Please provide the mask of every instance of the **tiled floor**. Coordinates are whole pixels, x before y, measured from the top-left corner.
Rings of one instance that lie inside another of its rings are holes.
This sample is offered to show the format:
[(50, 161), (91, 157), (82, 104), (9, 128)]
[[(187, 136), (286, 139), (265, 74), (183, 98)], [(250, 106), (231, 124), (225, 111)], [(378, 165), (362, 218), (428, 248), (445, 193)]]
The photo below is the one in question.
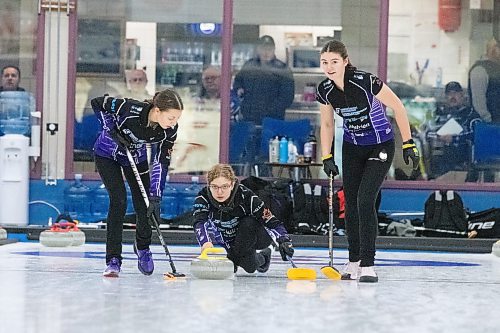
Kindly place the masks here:
[[(153, 246), (156, 270), (152, 276), (145, 277), (137, 269), (131, 244), (124, 245), (125, 256), (122, 273), (118, 279), (103, 278), (101, 274), (104, 268), (104, 244), (93, 244), (72, 248), (47, 248), (35, 243), (24, 242), (0, 246), (0, 332), (51, 332), (141, 332), (323, 332), (500, 332), (500, 320), (496, 303), (500, 297), (500, 259), (490, 254), (460, 254), (454, 253), (378, 251), (376, 264), (380, 282), (376, 284), (361, 284), (355, 281), (334, 281), (324, 278), (318, 269), (328, 263), (328, 251), (324, 249), (298, 249), (295, 258), (298, 266), (315, 268), (318, 273), (317, 281), (291, 281), (286, 278), (286, 271), (290, 266), (282, 261), (278, 253), (273, 253), (273, 262), (268, 273), (245, 274), (240, 270), (232, 280), (201, 280), (193, 278), (189, 273), (190, 262), (198, 253), (198, 247), (174, 246), (170, 248), (179, 272), (186, 273), (187, 278), (166, 282), (161, 275), (171, 269), (160, 246)], [(347, 252), (339, 249), (335, 254), (335, 264), (340, 269), (347, 259)]]

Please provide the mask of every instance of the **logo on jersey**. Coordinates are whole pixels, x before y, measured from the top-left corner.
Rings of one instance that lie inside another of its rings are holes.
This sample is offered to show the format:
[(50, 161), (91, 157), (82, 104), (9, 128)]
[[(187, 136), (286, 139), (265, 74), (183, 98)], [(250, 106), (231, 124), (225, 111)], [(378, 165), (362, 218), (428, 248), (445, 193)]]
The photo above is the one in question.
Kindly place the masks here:
[(140, 114), (143, 108), (142, 106), (134, 105), (132, 105), (130, 109), (130, 113), (135, 114)]

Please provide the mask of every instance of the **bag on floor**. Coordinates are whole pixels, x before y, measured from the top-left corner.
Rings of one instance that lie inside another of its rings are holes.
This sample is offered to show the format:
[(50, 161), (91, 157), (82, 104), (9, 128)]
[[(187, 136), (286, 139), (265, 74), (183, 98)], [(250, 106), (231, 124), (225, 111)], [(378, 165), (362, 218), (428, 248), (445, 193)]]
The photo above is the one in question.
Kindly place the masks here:
[(328, 211), (329, 211), (327, 198), (328, 196), (327, 190), (324, 186), (307, 183), (301, 183), (299, 182), (294, 185), (291, 197), (293, 201), (293, 227), (296, 233), (305, 234), (323, 234), (323, 227), (328, 224)]
[(265, 203), (266, 207), (270, 209), (274, 216), (283, 223), (288, 232), (290, 233), (294, 232), (294, 227), (292, 221), (292, 215), (293, 211), (292, 206), (292, 200), (290, 194), (290, 190), (293, 180), (286, 178), (278, 179), (274, 181), (268, 181), (264, 179), (253, 176), (251, 176), (242, 180), (241, 183), (242, 184), (251, 190)]
[[(431, 194), (425, 202), (424, 215), (424, 230), (423, 235), (430, 237), (466, 237), (467, 228), (468, 224), (467, 219), (467, 213), (464, 207), (463, 202), (460, 196), (456, 191), (450, 190), (437, 190)], [(463, 235), (452, 232), (463, 232)]]
[(500, 238), (500, 208), (493, 208), (469, 214), (468, 219), (468, 226), (469, 234), (473, 233), (472, 234), (471, 238)]

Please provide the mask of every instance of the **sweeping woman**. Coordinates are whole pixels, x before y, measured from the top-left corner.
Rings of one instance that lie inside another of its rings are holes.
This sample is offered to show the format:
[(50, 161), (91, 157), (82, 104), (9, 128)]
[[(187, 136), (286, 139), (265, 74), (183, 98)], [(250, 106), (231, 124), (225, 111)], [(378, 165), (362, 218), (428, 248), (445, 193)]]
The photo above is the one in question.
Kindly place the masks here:
[[(156, 94), (153, 99), (142, 102), (132, 99), (115, 98), (107, 95), (91, 99), (91, 105), (103, 128), (94, 145), (96, 167), (109, 194), (110, 202), (107, 218), (106, 259), (106, 268), (103, 275), (109, 277), (118, 277), (121, 270), (123, 221), (126, 213), (127, 199), (123, 175), (124, 175), (130, 187), (136, 216), (136, 238), (133, 251), (138, 255), (138, 269), (145, 275), (151, 275), (154, 270), (154, 264), (150, 248), (152, 232), (149, 219), (153, 215), (160, 222), (160, 205), (171, 156), (172, 149), (177, 136), (178, 124), (183, 108), (182, 100), (175, 91), (167, 89)], [(140, 174), (145, 189), (149, 191), (149, 207), (147, 207), (126, 154), (127, 149), (131, 152)], [(152, 145), (151, 174), (147, 156), (146, 143)]]
[(284, 226), (272, 213), (269, 209), (265, 208), (264, 202), (248, 188), (239, 183), (231, 166), (226, 164), (217, 164), (210, 169), (207, 174), (207, 185), (199, 193), (194, 203), (194, 230), (202, 251), (217, 244), (225, 248), (229, 259), (234, 263), (235, 273), (238, 266), (243, 268), (246, 272), (252, 273), (256, 271), (264, 273), (269, 269), (272, 251), (269, 247), (276, 239), (282, 259), (286, 261), (293, 256), (294, 251), (291, 240)]
[(378, 282), (378, 277), (374, 269), (375, 251), (375, 243), (378, 227), (377, 215), (375, 204), (378, 193), (391, 165), (395, 151), (394, 134), (384, 106), (392, 109), (403, 140), (403, 158), (407, 165), (412, 160), (414, 169), (418, 169), (419, 153), (412, 138), (407, 113), (402, 103), (389, 87), (373, 74), (358, 70), (350, 63), (346, 47), (342, 42), (333, 40), (325, 44), (320, 53), (320, 65), (326, 77), (318, 86), (316, 99), (320, 103), (321, 125), (320, 132), (323, 167), (326, 174), (334, 177), (340, 173), (334, 159), (334, 112), (343, 118), (343, 137), (342, 154), (343, 184), (345, 196), (345, 221), (349, 251), (349, 261), (343, 271), (342, 279), (357, 279), (361, 282)]

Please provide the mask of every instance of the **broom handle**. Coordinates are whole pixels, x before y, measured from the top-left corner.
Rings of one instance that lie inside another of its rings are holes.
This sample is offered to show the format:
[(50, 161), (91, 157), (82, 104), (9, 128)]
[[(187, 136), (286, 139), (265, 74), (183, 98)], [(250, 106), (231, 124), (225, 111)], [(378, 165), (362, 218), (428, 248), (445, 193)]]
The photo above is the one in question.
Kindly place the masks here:
[(330, 266), (333, 267), (333, 177), (332, 173), (330, 173), (329, 178), (329, 250)]

